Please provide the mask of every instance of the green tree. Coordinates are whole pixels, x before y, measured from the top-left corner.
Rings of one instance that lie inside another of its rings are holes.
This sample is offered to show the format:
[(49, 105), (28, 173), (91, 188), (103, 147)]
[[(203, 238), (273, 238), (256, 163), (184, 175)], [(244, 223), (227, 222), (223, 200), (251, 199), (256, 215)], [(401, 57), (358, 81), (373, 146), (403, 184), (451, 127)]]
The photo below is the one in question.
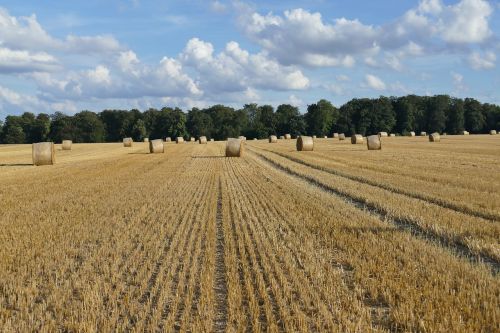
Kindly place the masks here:
[(136, 141), (141, 141), (145, 138), (147, 137), (146, 127), (144, 121), (141, 119), (137, 119), (132, 129), (132, 138)]
[(392, 103), (390, 99), (382, 96), (377, 99), (372, 100), (372, 109), (370, 114), (371, 122), (369, 129), (370, 134), (376, 134), (381, 131), (392, 132), (393, 129), (396, 123), (396, 118)]
[(31, 125), (30, 140), (32, 142), (43, 142), (48, 140), (48, 137), (50, 129), (50, 119), (49, 115), (44, 113), (41, 113), (37, 115), (35, 120), (32, 126)]
[(307, 126), (307, 133), (311, 135), (328, 135), (332, 128), (334, 122), (337, 122), (339, 115), (337, 110), (329, 101), (323, 99), (314, 104), (308, 106), (307, 112), (304, 116), (305, 121)]
[(485, 125), (485, 118), (482, 112), (482, 108), (481, 103), (476, 100), (472, 98), (466, 98), (464, 101), (464, 107), (465, 125), (465, 129), (473, 133), (480, 133), (483, 129)]
[(483, 105), (483, 113), (485, 117), (486, 121), (485, 122), (485, 131), (488, 132), (488, 131), (493, 129), (500, 130), (500, 106), (495, 105), (487, 103)]
[(235, 137), (239, 136), (244, 128), (247, 128), (248, 124), (248, 116), (245, 111), (240, 111), (238, 114), (233, 108), (218, 104), (210, 107), (205, 110), (210, 116), (212, 120), (214, 130), (213, 135), (216, 140), (224, 140), (230, 137)]
[(194, 108), (188, 112), (187, 119), (187, 124), (186, 122), (187, 130), (190, 135), (196, 137), (205, 136), (210, 139), (213, 134), (213, 124), (212, 119), (209, 114), (205, 111), (201, 110), (197, 108)]
[(429, 133), (436, 132), (441, 132), (445, 129), (446, 125), (446, 113), (447, 113), (451, 103), (450, 97), (447, 95), (437, 95), (432, 97), (428, 100), (427, 113), (426, 115), (427, 121), (426, 127), (421, 130), (428, 131)]
[(5, 123), (2, 130), (3, 134), (2, 142), (9, 144), (19, 144), (26, 143), (26, 137), (25, 133), (23, 129), (23, 121), (22, 117), (16, 116), (6, 116)]
[(51, 120), (49, 133), (48, 136), (51, 141), (56, 142), (61, 142), (66, 139), (70, 140), (74, 140), (74, 129), (72, 119), (71, 117), (59, 112), (57, 112), (50, 116)]
[(101, 142), (105, 142), (105, 128), (103, 123), (97, 114), (93, 112), (89, 111), (81, 111), (73, 116), (72, 122), (74, 126), (74, 135), (73, 140), (76, 142), (94, 143)]
[(450, 134), (457, 134), (464, 130), (464, 102), (462, 99), (452, 98), (450, 106), (447, 114), (446, 127), (446, 132)]
[(415, 131), (415, 122), (416, 106), (413, 99), (406, 96), (393, 100), (393, 106), (396, 116), (395, 132), (405, 134), (411, 131)]

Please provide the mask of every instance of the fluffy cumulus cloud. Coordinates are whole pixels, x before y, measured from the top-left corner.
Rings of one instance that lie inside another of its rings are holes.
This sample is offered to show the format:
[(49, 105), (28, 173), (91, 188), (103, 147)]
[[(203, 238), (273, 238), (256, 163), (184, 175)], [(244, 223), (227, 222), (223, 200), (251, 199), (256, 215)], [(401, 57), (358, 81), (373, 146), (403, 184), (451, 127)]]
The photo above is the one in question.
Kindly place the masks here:
[(495, 67), (496, 60), (496, 56), (494, 52), (490, 51), (486, 52), (483, 56), (482, 54), (476, 51), (471, 53), (469, 57), (469, 62), (471, 66), (471, 67), (477, 70), (486, 69), (491, 69)]
[(489, 23), (494, 8), (485, 0), (462, 0), (454, 4), (446, 5), (440, 0), (421, 0), (415, 8), (411, 9), (392, 22), (378, 26), (369, 25), (359, 21), (340, 17), (329, 24), (320, 14), (301, 9), (286, 11), (281, 15), (253, 13), (244, 12), (239, 19), (240, 26), (244, 33), (280, 62), (288, 65), (293, 64), (324, 67), (339, 66), (350, 67), (355, 65), (358, 60), (371, 67), (383, 67), (402, 71), (404, 59), (442, 53), (461, 52), (470, 44), (485, 44), (492, 35)]
[(299, 90), (308, 88), (309, 80), (300, 70), (292, 66), (285, 66), (272, 59), (264, 52), (252, 54), (242, 48), (234, 41), (228, 43), (222, 52), (214, 54), (213, 44), (193, 37), (187, 44), (180, 56), (181, 61), (186, 65), (195, 69), (199, 76), (198, 80), (203, 90), (216, 94), (220, 92), (243, 91), (249, 88), (279, 90)]

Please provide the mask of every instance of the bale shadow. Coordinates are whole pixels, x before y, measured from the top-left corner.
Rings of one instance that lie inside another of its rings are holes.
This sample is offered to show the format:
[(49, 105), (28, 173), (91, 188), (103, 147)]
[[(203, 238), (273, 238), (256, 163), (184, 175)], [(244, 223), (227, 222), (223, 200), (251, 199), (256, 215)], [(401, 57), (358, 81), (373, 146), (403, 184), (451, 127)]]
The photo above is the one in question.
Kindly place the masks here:
[(225, 158), (225, 156), (220, 155), (216, 155), (214, 156), (191, 156), (191, 158), (198, 159), (203, 159), (220, 158)]
[(33, 166), (33, 164), (31, 163), (15, 163), (11, 164), (0, 164), (0, 167), (9, 167), (26, 166)]

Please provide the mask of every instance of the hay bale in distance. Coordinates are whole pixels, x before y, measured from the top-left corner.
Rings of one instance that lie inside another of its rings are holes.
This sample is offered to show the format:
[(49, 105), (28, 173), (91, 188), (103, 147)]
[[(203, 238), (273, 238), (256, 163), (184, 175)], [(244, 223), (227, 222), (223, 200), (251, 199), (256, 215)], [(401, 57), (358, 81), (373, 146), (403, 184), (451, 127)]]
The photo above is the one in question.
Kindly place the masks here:
[(291, 138), (291, 134), (285, 134), (284, 138), (287, 140), (290, 140)]
[(345, 135), (346, 134), (343, 133), (339, 134), (338, 139), (339, 137), (339, 141), (345, 140)]
[(413, 137), (415, 136), (415, 132), (414, 131), (410, 131), (412, 132), (409, 132), (408, 136)]
[(490, 135), (497, 135), (497, 131), (495, 130), (490, 130), (489, 134), (490, 132)]
[(440, 134), (436, 132), (435, 132), (429, 135), (429, 142), (440, 142)]
[(241, 157), (243, 153), (243, 142), (244, 140), (232, 138), (228, 138), (226, 145), (226, 149), (225, 156), (228, 157)]
[(381, 137), (378, 135), (372, 135), (367, 137), (367, 144), (368, 150), (381, 150), (382, 145), (381, 142)]
[(329, 138), (325, 135), (324, 138), (325, 139)]
[(210, 141), (213, 142), (215, 141), (214, 138), (211, 138)]
[(123, 141), (124, 148), (125, 147), (132, 147), (133, 141), (133, 139), (129, 137), (128, 138), (124, 138)]
[(390, 137), (396, 137), (396, 134), (392, 133), (391, 132)]
[(313, 135), (312, 138), (315, 139), (318, 137), (315, 135)]
[(284, 140), (286, 138), (284, 136), (280, 136), (279, 138), (280, 140)]
[(71, 150), (72, 146), (72, 140), (63, 140), (62, 143), (62, 150)]
[(163, 140), (161, 139), (154, 139), (156, 140), (151, 140), (149, 143), (149, 147), (150, 153), (164, 153), (164, 147)]
[(149, 138), (145, 138), (144, 137), (143, 142), (149, 142)]
[(207, 144), (207, 140), (206, 136), (200, 136), (199, 140), (199, 144)]
[(364, 139), (362, 135), (358, 134), (355, 134), (351, 136), (351, 143), (354, 144), (362, 144), (364, 141)]
[(462, 135), (469, 135), (469, 132), (464, 130), (464, 131), (461, 132)]
[(277, 143), (278, 140), (276, 136), (275, 135), (271, 135), (270, 137), (269, 135), (269, 143)]
[(424, 131), (423, 130), (420, 134), (420, 136), (427, 136), (427, 133)]
[(239, 136), (238, 139), (244, 141), (246, 141), (246, 137), (244, 136)]
[(388, 133), (386, 132), (380, 132), (378, 133), (379, 137), (388, 137)]
[(37, 166), (46, 165), (51, 165), (55, 164), (55, 150), (53, 142), (42, 142), (38, 143), (32, 143), (32, 153), (33, 165)]
[(171, 140), (172, 142), (171, 137), (166, 137), (165, 142), (171, 142)]
[(333, 133), (333, 138), (338, 138), (339, 137), (339, 133)]
[(314, 141), (313, 137), (307, 136), (299, 136), (296, 141), (296, 147), (297, 151), (313, 151), (314, 145)]
[(176, 140), (176, 144), (184, 143), (184, 138), (182, 137), (177, 137)]

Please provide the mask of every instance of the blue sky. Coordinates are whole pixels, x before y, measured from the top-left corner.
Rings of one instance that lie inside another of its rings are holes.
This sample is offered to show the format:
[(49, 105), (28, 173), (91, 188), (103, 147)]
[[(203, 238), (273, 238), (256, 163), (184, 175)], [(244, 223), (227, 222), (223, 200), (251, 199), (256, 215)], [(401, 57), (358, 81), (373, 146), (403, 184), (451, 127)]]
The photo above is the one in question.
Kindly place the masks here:
[(354, 97), (398, 96), (412, 93), (422, 95), (447, 94), (459, 97), (474, 97), (484, 102), (500, 104), (500, 72), (497, 66), (500, 50), (500, 2), (481, 0), (361, 1), (357, 0), (321, 1), (206, 1), (196, 0), (174, 1), (118, 0), (104, 1), (4, 1), (0, 5), (0, 120), (9, 114), (19, 114), (25, 111), (51, 113), (58, 111), (72, 114), (84, 109), (99, 111), (106, 108), (145, 109), (150, 107), (177, 106), (186, 109), (221, 103), (238, 107), (246, 103), (273, 104), (289, 103), (299, 106), (303, 112), (308, 105), (324, 97), (339, 106)]

